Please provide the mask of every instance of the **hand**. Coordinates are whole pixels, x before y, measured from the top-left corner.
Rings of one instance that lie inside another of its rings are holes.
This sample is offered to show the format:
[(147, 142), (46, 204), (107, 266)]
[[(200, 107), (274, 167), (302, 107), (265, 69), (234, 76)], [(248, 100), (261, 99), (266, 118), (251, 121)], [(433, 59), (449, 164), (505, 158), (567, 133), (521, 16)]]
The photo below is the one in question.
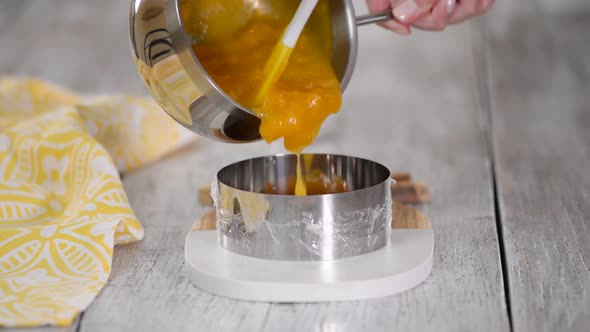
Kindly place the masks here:
[(492, 5), (495, 0), (366, 0), (370, 12), (380, 11), (391, 8), (395, 19), (379, 24), (384, 27), (402, 35), (409, 35), (412, 27), (418, 28), (424, 30), (443, 30), (447, 25), (461, 22), (469, 18), (480, 15), (487, 11)]

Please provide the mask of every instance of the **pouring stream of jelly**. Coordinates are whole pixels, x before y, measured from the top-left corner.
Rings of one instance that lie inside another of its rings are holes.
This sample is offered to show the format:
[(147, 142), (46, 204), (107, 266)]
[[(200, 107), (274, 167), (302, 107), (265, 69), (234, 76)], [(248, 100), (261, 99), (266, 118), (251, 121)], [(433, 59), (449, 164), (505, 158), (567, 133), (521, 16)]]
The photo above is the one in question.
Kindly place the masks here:
[[(253, 105), (257, 106), (262, 104), (269, 91), (276, 83), (283, 73), (289, 61), (290, 56), (305, 25), (317, 3), (319, 0), (302, 0), (297, 9), (295, 14), (285, 30), (283, 34), (275, 46), (264, 68), (260, 82), (256, 90), (254, 96)], [(302, 176), (301, 161), (301, 151), (296, 151), (297, 158), (296, 175), (295, 196), (307, 196), (306, 184)]]

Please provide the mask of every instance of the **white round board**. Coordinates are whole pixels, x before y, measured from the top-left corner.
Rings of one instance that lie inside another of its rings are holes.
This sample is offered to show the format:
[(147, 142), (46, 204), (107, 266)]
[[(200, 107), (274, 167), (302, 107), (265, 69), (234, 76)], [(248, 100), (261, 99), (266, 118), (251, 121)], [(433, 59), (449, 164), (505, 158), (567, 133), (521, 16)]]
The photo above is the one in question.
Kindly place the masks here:
[(230, 298), (253, 301), (282, 302), (311, 302), (344, 301), (381, 297), (396, 294), (412, 288), (422, 283), (430, 274), (432, 267), (434, 236), (433, 229), (392, 229), (391, 243), (385, 247), (374, 252), (349, 258), (327, 261), (302, 262), (298, 261), (282, 261), (253, 258), (231, 252), (218, 246), (216, 230), (193, 230), (188, 234), (185, 245), (185, 257), (187, 272), (191, 281), (205, 291)]

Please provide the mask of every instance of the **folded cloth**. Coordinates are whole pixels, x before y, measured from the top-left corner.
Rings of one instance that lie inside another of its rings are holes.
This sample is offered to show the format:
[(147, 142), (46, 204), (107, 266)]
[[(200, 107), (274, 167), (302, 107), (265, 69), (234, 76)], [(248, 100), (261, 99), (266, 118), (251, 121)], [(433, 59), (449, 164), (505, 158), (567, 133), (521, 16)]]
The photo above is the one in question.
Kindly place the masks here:
[(61, 326), (70, 325), (79, 312), (84, 311), (106, 283), (110, 272), (114, 245), (142, 240), (143, 230), (129, 204), (118, 173), (132, 170), (157, 159), (174, 149), (195, 139), (194, 135), (174, 122), (151, 100), (132, 96), (81, 97), (43, 81), (29, 79), (0, 77), (0, 326), (29, 327), (50, 324)]

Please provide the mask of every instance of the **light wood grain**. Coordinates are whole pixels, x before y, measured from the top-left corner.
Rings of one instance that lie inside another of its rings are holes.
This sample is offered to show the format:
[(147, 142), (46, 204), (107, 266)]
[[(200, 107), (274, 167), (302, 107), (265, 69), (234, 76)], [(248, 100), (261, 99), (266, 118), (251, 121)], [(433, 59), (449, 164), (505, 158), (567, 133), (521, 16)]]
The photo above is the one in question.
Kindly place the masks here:
[(129, 0), (78, 1), (62, 0), (39, 1), (1, 0), (0, 5), (0, 46), (1, 50), (0, 72), (4, 75), (24, 75), (47, 79), (80, 92), (93, 94), (102, 93), (140, 93), (144, 94), (146, 90), (138, 75), (132, 62), (128, 31)]
[(205, 213), (205, 214), (196, 220), (191, 229), (191, 231), (195, 231), (214, 230), (216, 229), (216, 211), (215, 209), (211, 209)]
[[(175, 227), (179, 232), (175, 239), (160, 240), (149, 233), (140, 247), (156, 242), (160, 245), (152, 250), (139, 250), (131, 256), (124, 247), (116, 252), (116, 262), (124, 260), (125, 264), (115, 266), (111, 283), (85, 315), (81, 331), (99, 331), (106, 317), (113, 316), (116, 322), (109, 326), (113, 330), (137, 329), (152, 330), (155, 318), (146, 318), (146, 312), (179, 331), (199, 326), (204, 330), (231, 330), (239, 326), (241, 330), (292, 331), (330, 329), (346, 331), (371, 330), (473, 330), (504, 331), (509, 329), (501, 274), (488, 158), (485, 151), (472, 76), (465, 68), (469, 62), (464, 27), (434, 36), (419, 33), (414, 40), (396, 38), (374, 26), (360, 32), (361, 49), (357, 71), (348, 91), (341, 113), (329, 120), (311, 150), (351, 154), (378, 160), (393, 169), (410, 169), (417, 177), (433, 186), (433, 203), (423, 209), (432, 220), (435, 231), (436, 251), (432, 276), (420, 287), (400, 295), (377, 300), (328, 304), (254, 304), (220, 299), (205, 305), (202, 299), (211, 297), (195, 287), (191, 288), (181, 273), (183, 237), (197, 218), (206, 211), (196, 203), (197, 188), (212, 181), (216, 170), (228, 163), (258, 155), (282, 152), (281, 144), (258, 144), (238, 146), (209, 142), (193, 152), (171, 158), (127, 176), (124, 181), (132, 204), (148, 229), (160, 235)], [(207, 315), (223, 316), (223, 325)], [(430, 98), (422, 98), (423, 91), (428, 91)], [(126, 304), (115, 310), (113, 303)]]
[[(345, 96), (341, 113), (329, 119), (309, 152), (343, 153), (373, 159), (395, 169), (411, 170), (415, 177), (429, 184), (433, 192), (433, 202), (422, 209), (431, 218), (435, 233), (435, 255), (432, 275), (423, 285), (406, 293), (377, 300), (324, 304), (274, 304), (239, 302), (210, 295), (190, 284), (183, 273), (183, 253), (184, 239), (192, 224), (206, 210), (196, 202), (198, 187), (212, 181), (216, 170), (229, 163), (245, 158), (283, 152), (281, 144), (230, 145), (208, 142), (125, 176), (124, 181), (130, 201), (146, 230), (146, 238), (141, 243), (116, 247), (111, 280), (81, 319), (79, 331), (238, 331), (305, 331), (309, 330), (368, 331), (414, 330), (425, 331), (504, 331), (509, 330), (494, 213), (490, 164), (476, 92), (468, 35), (469, 25), (463, 25), (438, 34), (417, 33), (411, 38), (401, 38), (374, 26), (361, 28), (358, 67)], [(0, 12), (9, 11), (0, 22), (0, 43), (11, 47), (1, 49), (0, 73), (39, 76), (88, 93), (145, 91), (132, 65), (127, 36), (127, 1), (114, 0), (104, 1), (54, 0), (42, 1), (0, 2)]]
[(417, 209), (411, 206), (399, 203), (394, 201), (392, 209), (392, 229), (432, 229), (432, 224), (428, 217), (426, 216)]
[[(491, 28), (487, 51), (487, 61), (489, 77), (493, 142), (499, 201), (509, 282), (512, 319), (514, 331), (588, 331), (590, 324), (590, 45), (590, 10), (562, 13), (558, 16), (550, 15), (534, 1), (523, 1), (519, 4), (528, 8), (524, 15), (516, 16), (492, 14), (488, 19), (503, 29)], [(506, 1), (500, 5), (505, 12), (511, 12), (512, 2)]]

